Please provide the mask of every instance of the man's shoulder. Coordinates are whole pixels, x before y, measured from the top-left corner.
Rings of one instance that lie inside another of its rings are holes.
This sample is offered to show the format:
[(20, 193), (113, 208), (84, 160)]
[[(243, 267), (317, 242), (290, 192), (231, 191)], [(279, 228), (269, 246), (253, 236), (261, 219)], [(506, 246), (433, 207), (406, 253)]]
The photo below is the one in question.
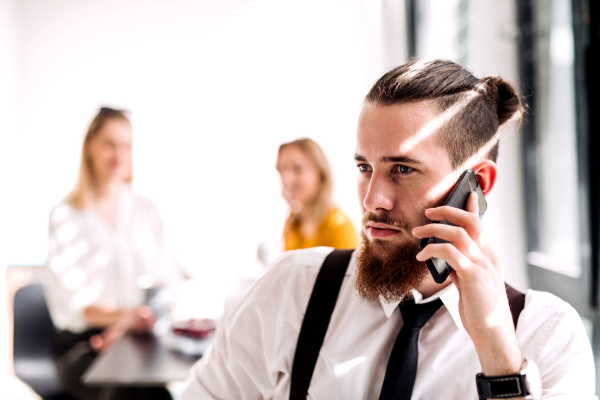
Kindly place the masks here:
[(334, 249), (323, 247), (290, 251), (284, 253), (268, 265), (268, 269), (245, 294), (229, 307), (223, 318), (226, 324), (235, 324), (238, 320), (252, 321), (251, 324), (268, 322), (275, 324), (275, 330), (280, 329), (278, 321), (284, 318), (293, 318), (297, 313), (300, 321), (309, 298), (321, 265), (326, 256)]
[(566, 314), (577, 313), (573, 307), (568, 303), (552, 293), (530, 289), (525, 292), (525, 306), (524, 310), (541, 316), (545, 316), (546, 318), (559, 317)]
[(316, 277), (325, 259), (334, 249), (330, 247), (317, 247), (314, 248), (286, 251), (268, 265), (268, 269), (263, 278), (270, 279), (285, 276), (292, 274), (299, 274), (311, 276), (313, 275)]
[(289, 298), (304, 297), (312, 292), (312, 288), (324, 260), (333, 249), (328, 247), (318, 247), (316, 248), (288, 251), (284, 253), (270, 263), (266, 272), (261, 276), (248, 293), (245, 303), (270, 302), (274, 297)]
[[(535, 340), (544, 347), (548, 344), (552, 343), (551, 347), (557, 348), (575, 345), (579, 347), (585, 348), (589, 347), (589, 342), (586, 331), (581, 318), (578, 313), (569, 303), (550, 293), (546, 292), (528, 289), (526, 293), (525, 307), (522, 313), (517, 326), (517, 332), (524, 340), (528, 337)], [(536, 346), (538, 351), (543, 351), (541, 347)]]

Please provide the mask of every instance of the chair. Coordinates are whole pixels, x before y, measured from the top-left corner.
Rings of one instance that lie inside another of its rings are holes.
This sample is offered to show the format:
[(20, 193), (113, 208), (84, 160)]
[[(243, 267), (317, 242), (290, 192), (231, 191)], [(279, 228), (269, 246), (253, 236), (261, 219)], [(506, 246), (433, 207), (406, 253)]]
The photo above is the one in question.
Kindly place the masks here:
[(14, 368), (16, 376), (28, 385), (45, 400), (72, 399), (72, 397), (64, 393), (59, 384), (52, 358), (52, 351), (56, 331), (48, 311), (44, 295), (43, 286), (39, 284), (32, 284), (18, 290), (15, 295), (14, 302), (14, 341), (13, 352)]

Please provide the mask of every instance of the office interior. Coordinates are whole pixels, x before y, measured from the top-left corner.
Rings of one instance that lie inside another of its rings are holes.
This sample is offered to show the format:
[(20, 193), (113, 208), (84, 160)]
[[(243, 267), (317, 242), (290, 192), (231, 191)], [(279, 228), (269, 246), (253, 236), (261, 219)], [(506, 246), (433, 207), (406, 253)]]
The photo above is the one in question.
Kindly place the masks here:
[(334, 172), (334, 201), (360, 229), (353, 156), (357, 118), (366, 92), (381, 74), (415, 56), (451, 59), (469, 68), (477, 77), (496, 74), (517, 85), (527, 106), (523, 121), (510, 123), (501, 132), (498, 185), (490, 196), (483, 224), (503, 266), (507, 283), (519, 289), (547, 290), (569, 302), (580, 313), (595, 352), (596, 365), (600, 360), (600, 314), (598, 310), (600, 275), (600, 175), (597, 103), (598, 77), (599, 5), (590, 0), (375, 0), (313, 0), (284, 2), (277, 0), (88, 0), (0, 0), (0, 173), (3, 190), (0, 199), (0, 263), (4, 277), (0, 323), (0, 377), (5, 383), (7, 399), (35, 399), (37, 395), (16, 380), (12, 366), (12, 299), (18, 288), (43, 279), (48, 249), (48, 213), (69, 191), (75, 182), (83, 137), (88, 123), (101, 105), (132, 110), (134, 189), (155, 201), (164, 218), (170, 244), (191, 279), (181, 286), (175, 318), (219, 318), (227, 299), (262, 273), (266, 263), (281, 251), (281, 231), (288, 212), (275, 166), (279, 144), (309, 136), (323, 147)]

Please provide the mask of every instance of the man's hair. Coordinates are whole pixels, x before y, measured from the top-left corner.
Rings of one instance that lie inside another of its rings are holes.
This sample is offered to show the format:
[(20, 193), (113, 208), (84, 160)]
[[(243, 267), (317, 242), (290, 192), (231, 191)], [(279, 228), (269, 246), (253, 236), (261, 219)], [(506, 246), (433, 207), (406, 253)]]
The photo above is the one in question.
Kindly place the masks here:
[(489, 76), (479, 80), (460, 65), (448, 60), (434, 60), (414, 59), (409, 62), (388, 72), (377, 81), (366, 96), (365, 101), (378, 105), (389, 105), (430, 100), (439, 113), (443, 116), (439, 132), (440, 144), (447, 149), (453, 170), (457, 168), (469, 158), (483, 149), (489, 159), (495, 162), (498, 155), (499, 139), (496, 134), (498, 128), (517, 112), (521, 113), (522, 109), (519, 97), (513, 86), (498, 76)]

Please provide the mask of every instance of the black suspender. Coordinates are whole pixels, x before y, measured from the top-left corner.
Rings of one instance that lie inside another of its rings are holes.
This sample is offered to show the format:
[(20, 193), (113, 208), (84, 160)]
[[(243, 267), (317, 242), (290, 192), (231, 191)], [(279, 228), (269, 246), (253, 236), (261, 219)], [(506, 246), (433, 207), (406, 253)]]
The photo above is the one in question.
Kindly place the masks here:
[(346, 270), (354, 250), (335, 250), (326, 257), (317, 278), (308, 305), (299, 336), (292, 370), (290, 400), (306, 400), (307, 393), (320, 350), (330, 321)]
[(513, 319), (514, 327), (516, 329), (519, 316), (525, 305), (525, 294), (505, 283), (507, 297), (509, 302), (509, 306)]
[[(299, 335), (292, 368), (290, 400), (306, 400), (313, 373), (335, 305), (347, 268), (354, 250), (334, 250), (326, 258), (317, 277), (308, 305)], [(506, 284), (506, 291), (515, 328), (520, 314), (524, 307), (525, 295), (517, 290)]]

